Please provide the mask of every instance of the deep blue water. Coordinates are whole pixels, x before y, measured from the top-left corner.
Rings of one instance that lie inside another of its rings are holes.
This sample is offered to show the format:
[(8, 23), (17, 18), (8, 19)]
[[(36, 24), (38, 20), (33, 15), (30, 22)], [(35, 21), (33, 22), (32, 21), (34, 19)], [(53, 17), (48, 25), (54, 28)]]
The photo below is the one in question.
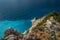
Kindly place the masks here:
[(0, 37), (3, 37), (4, 35), (5, 30), (12, 27), (13, 28), (18, 31), (22, 33), (26, 30), (30, 28), (32, 24), (31, 23), (31, 19), (33, 19), (35, 17), (39, 18), (50, 12), (54, 10), (60, 12), (60, 0), (0, 0)]

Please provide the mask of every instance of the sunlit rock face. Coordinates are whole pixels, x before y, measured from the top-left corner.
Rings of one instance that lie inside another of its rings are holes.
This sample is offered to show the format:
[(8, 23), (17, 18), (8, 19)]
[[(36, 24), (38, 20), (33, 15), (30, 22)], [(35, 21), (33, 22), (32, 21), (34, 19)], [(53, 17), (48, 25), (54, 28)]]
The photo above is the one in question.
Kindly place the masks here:
[(51, 18), (46, 21), (46, 26), (50, 31), (54, 30), (55, 32), (59, 31), (56, 29), (60, 29), (59, 23), (53, 18), (55, 17), (49, 17)]
[(52, 16), (51, 18), (47, 20), (46, 24), (46, 28), (47, 26), (49, 30), (55, 30), (53, 29), (57, 26), (53, 23), (57, 23), (56, 22)]
[(32, 26), (29, 30), (29, 34), (32, 30), (32, 29), (36, 27), (37, 24), (38, 26), (38, 22), (39, 23), (46, 17), (43, 17), (39, 19), (35, 17), (32, 21)]

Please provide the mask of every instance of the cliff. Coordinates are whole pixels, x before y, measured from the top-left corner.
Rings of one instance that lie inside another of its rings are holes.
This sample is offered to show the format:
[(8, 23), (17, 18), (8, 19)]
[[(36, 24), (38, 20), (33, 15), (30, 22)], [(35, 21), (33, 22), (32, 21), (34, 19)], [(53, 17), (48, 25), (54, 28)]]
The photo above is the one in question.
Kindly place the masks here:
[(26, 32), (27, 36), (28, 39), (29, 37), (29, 35), (33, 35), (32, 39), (31, 40), (34, 38), (36, 38), (33, 40), (60, 40), (60, 33), (59, 35), (60, 31), (60, 13), (54, 11), (52, 12), (51, 12), (48, 14), (39, 19), (34, 18), (32, 22), (32, 27)]
[(2, 39), (0, 39), (1, 40), (5, 39), (3, 40), (60, 40), (60, 13), (54, 11), (52, 12), (51, 12), (41, 18), (39, 18), (39, 19), (35, 17), (32, 21), (32, 27), (28, 30), (24, 32), (26, 33), (22, 34), (12, 28), (10, 28), (5, 31), (5, 35), (3, 39)]

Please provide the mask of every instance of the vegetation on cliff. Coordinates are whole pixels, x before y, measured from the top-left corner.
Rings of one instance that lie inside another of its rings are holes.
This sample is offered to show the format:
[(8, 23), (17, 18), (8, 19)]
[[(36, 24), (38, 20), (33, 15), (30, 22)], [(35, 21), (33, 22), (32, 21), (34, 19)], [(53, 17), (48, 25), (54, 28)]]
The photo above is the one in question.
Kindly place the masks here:
[(36, 26), (40, 26), (44, 24), (47, 20), (48, 19), (52, 16), (53, 16), (56, 21), (59, 22), (60, 22), (60, 13), (54, 11), (52, 12), (48, 13), (50, 14), (45, 15), (45, 17), (43, 21), (37, 24), (39, 25)]

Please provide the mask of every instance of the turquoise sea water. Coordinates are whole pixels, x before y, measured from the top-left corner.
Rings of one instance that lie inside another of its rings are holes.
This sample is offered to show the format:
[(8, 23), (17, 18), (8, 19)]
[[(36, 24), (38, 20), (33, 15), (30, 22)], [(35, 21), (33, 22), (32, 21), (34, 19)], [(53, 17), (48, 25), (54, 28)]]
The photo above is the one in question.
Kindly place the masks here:
[(0, 38), (1, 36), (4, 37), (4, 32), (9, 28), (13, 28), (14, 30), (18, 30), (17, 31), (22, 33), (29, 28), (30, 28), (31, 25), (31, 21), (29, 20), (24, 20), (12, 21), (4, 20), (6, 21), (0, 21)]

